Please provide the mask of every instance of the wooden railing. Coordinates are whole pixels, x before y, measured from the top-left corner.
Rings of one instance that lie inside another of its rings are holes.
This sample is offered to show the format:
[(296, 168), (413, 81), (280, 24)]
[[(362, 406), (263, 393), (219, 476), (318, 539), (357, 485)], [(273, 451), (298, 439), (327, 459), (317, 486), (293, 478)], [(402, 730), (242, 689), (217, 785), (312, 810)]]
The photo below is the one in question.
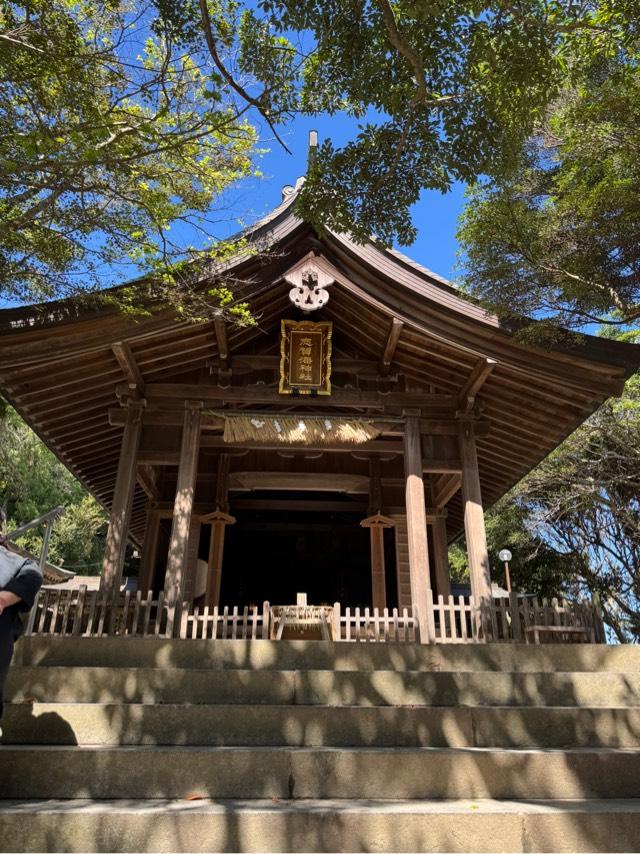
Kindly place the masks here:
[(513, 593), (508, 597), (495, 597), (488, 606), (475, 602), (473, 597), (454, 596), (434, 598), (432, 617), (436, 643), (503, 642), (579, 641), (598, 643), (606, 642), (602, 621), (596, 604), (588, 601), (572, 601), (531, 597)]
[[(96, 637), (114, 635), (125, 637), (175, 637), (185, 639), (261, 639), (274, 638), (283, 607), (272, 608), (266, 601), (261, 606), (210, 608), (185, 603), (173, 614), (165, 604), (163, 594), (121, 593), (114, 599), (83, 586), (76, 590), (42, 589), (29, 615), (26, 628), (26, 635)], [(605, 643), (604, 630), (597, 606), (591, 602), (533, 598), (513, 594), (508, 598), (496, 598), (484, 605), (475, 602), (473, 597), (436, 597), (428, 614), (429, 629), (436, 643), (470, 643), (485, 642), (528, 643), (581, 641), (595, 643)], [(326, 619), (326, 636), (334, 641), (420, 643), (419, 628), (409, 608), (400, 609), (341, 608), (339, 602), (321, 609)]]
[(102, 636), (111, 635), (144, 637), (153, 636), (166, 636), (170, 616), (164, 601), (164, 592), (143, 597), (140, 592), (133, 594), (129, 591), (113, 599), (81, 584), (78, 590), (58, 590), (54, 588), (45, 588), (41, 590), (28, 618), (25, 635), (71, 636)]
[(185, 602), (182, 607), (178, 634), (179, 638), (226, 639), (267, 639), (269, 635), (270, 609), (268, 602), (264, 602), (261, 608), (254, 606), (241, 609), (237, 607), (231, 608), (227, 607), (210, 609), (206, 606), (201, 609), (197, 605), (192, 608)]
[(411, 609), (405, 608), (400, 611), (396, 608), (390, 610), (385, 608), (381, 612), (377, 609), (363, 608), (347, 608), (341, 613), (340, 603), (335, 603), (333, 611), (333, 640), (359, 642), (386, 642), (419, 643), (420, 639), (418, 626), (411, 613)]

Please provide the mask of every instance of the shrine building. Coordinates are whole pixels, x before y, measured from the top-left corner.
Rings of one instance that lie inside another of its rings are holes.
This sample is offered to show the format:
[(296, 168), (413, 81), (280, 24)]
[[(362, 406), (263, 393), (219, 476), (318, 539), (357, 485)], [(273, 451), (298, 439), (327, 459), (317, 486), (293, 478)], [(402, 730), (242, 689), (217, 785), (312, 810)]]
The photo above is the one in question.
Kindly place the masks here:
[[(268, 637), (299, 619), (321, 627), (323, 638), (420, 641), (533, 640), (542, 624), (566, 628), (556, 639), (571, 640), (571, 629), (586, 640), (603, 639), (594, 605), (532, 603), (515, 593), (500, 598), (492, 588), (483, 514), (624, 384), (640, 364), (638, 346), (582, 335), (545, 349), (527, 344), (512, 329), (463, 296), (444, 279), (397, 252), (330, 232), (320, 234), (294, 214), (295, 188), (286, 188), (281, 205), (244, 234), (258, 252), (244, 252), (216, 271), (200, 270), (196, 289), (204, 294), (216, 281), (232, 282), (237, 301), (247, 302), (257, 325), (242, 328), (215, 314), (204, 322), (185, 322), (150, 298), (143, 314), (132, 316), (105, 302), (68, 300), (0, 311), (0, 391), (53, 452), (110, 514), (100, 591), (45, 592), (30, 619), (29, 632), (145, 634), (184, 637)], [(451, 596), (448, 546), (464, 533), (468, 549), (471, 595)], [(127, 542), (140, 553), (138, 591), (120, 592)]]

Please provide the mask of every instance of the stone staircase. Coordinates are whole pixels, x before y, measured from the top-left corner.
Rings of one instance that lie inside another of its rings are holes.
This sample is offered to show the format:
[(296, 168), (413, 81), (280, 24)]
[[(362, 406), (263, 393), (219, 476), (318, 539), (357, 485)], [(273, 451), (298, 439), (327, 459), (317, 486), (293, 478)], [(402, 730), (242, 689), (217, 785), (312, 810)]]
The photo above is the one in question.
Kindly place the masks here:
[(0, 851), (172, 851), (640, 851), (640, 647), (487, 645), (425, 646), (307, 642), (164, 640), (133, 638), (32, 638), (21, 640), (7, 686), (0, 763)]

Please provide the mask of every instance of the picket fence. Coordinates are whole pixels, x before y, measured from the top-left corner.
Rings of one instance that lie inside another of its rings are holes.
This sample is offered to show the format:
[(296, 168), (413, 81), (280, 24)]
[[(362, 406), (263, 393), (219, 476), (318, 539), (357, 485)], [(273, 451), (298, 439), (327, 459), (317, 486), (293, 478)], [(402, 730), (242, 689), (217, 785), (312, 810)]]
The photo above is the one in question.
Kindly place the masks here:
[[(165, 605), (164, 593), (144, 595), (127, 591), (114, 599), (82, 585), (77, 591), (43, 587), (27, 619), (26, 636), (129, 637), (175, 637), (185, 639), (265, 639), (279, 637), (327, 637), (334, 641), (420, 643), (419, 627), (410, 609), (341, 608), (340, 603), (317, 607), (318, 619), (309, 620), (307, 605), (299, 623), (295, 619), (295, 606), (271, 606), (268, 601), (259, 606), (211, 608), (184, 603), (175, 610)], [(512, 594), (509, 598), (496, 597), (484, 608), (471, 597), (436, 597), (427, 612), (427, 631), (435, 643), (519, 642), (528, 643), (555, 642), (606, 643), (603, 626), (596, 603), (584, 601), (550, 600)], [(277, 632), (285, 611), (288, 619), (287, 632)], [(320, 634), (323, 620), (326, 629)]]

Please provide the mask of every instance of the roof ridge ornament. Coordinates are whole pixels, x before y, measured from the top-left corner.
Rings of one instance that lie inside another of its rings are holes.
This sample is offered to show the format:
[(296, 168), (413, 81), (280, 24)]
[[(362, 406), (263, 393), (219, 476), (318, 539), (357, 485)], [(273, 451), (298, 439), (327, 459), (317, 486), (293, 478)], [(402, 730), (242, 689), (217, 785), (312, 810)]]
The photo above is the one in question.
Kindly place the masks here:
[(298, 193), (302, 187), (305, 181), (305, 176), (301, 176), (296, 179), (295, 185), (288, 184), (283, 186), (281, 192), (282, 198), (282, 202), (288, 201), (290, 199)]
[(283, 279), (293, 287), (289, 293), (289, 300), (297, 307), (306, 313), (318, 310), (326, 305), (329, 299), (329, 294), (326, 289), (335, 282), (335, 277), (328, 272), (326, 262), (322, 263), (323, 259), (316, 257), (314, 253), (310, 254), (284, 274)]
[[(308, 141), (307, 172), (311, 168), (315, 160), (318, 144), (318, 132), (312, 129), (309, 133)], [(282, 188), (282, 203), (289, 200), (299, 192), (305, 181), (306, 176), (302, 176), (297, 178), (295, 185), (284, 185)]]

